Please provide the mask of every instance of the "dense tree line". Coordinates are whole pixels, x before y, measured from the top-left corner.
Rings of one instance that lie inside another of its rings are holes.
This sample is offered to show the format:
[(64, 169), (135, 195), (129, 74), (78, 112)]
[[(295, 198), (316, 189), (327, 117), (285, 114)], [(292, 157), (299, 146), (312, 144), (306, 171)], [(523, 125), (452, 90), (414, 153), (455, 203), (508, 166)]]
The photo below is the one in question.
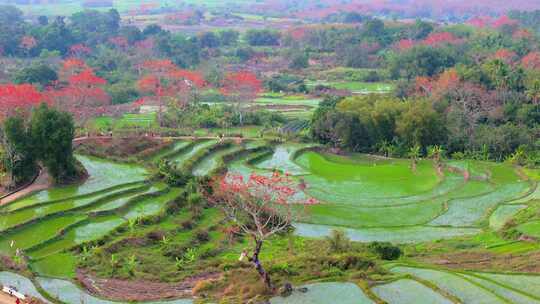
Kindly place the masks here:
[(51, 109), (44, 103), (33, 111), (29, 119), (21, 115), (15, 115), (8, 118), (4, 121), (1, 131), (5, 152), (2, 160), (4, 167), (11, 176), (11, 182), (14, 187), (29, 180), (37, 171), (39, 162), (49, 171), (55, 182), (60, 184), (75, 181), (81, 173), (73, 155), (72, 145), (75, 129), (72, 117), (67, 113)]

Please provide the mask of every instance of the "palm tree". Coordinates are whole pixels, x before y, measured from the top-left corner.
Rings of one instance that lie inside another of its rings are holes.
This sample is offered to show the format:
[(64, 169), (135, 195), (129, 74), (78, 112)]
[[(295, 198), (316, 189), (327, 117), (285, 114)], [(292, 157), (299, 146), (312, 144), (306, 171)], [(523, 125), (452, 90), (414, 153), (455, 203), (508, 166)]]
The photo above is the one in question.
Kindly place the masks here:
[(416, 171), (418, 160), (420, 156), (420, 146), (418, 145), (414, 145), (416, 146), (411, 147), (408, 153), (408, 156), (411, 160), (411, 169), (414, 171)]
[(379, 145), (379, 153), (383, 153), (385, 157), (388, 157), (389, 155), (389, 150), (391, 149), (390, 144), (388, 141), (384, 140)]
[(434, 163), (437, 168), (440, 168), (442, 164), (442, 162), (441, 162), (444, 152), (443, 148), (441, 146), (437, 145), (433, 146), (428, 149), (428, 157), (432, 159), (433, 159)]

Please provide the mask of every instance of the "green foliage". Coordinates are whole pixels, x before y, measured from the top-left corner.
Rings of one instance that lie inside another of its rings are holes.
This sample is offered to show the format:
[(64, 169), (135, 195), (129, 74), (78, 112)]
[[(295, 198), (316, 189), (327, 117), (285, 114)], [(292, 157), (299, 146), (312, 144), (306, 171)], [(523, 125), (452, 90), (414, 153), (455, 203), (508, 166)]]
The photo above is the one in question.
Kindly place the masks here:
[(307, 68), (309, 65), (309, 56), (306, 52), (302, 51), (295, 51), (291, 56), (291, 60), (289, 66), (289, 68), (294, 69), (300, 69)]
[(35, 65), (21, 69), (16, 73), (14, 78), (14, 82), (20, 84), (25, 83), (38, 84), (42, 86), (46, 86), (52, 82), (58, 80), (58, 77), (56, 72), (48, 66), (43, 64)]
[(298, 76), (289, 74), (279, 73), (281, 74), (274, 75), (270, 78), (265, 81), (265, 87), (272, 92), (284, 92), (301, 93), (305, 93), (307, 90), (304, 79)]
[(41, 160), (57, 183), (63, 183), (71, 181), (79, 176), (75, 165), (75, 160), (73, 156), (72, 143), (74, 136), (75, 129), (72, 117), (67, 113), (48, 108), (45, 104), (43, 104), (33, 112), (30, 124), (30, 131), (36, 157)]
[(348, 251), (351, 247), (351, 243), (350, 239), (346, 236), (346, 233), (342, 230), (332, 230), (330, 236), (326, 237), (327, 246), (330, 253), (342, 253)]
[(28, 180), (35, 172), (37, 168), (36, 159), (34, 152), (34, 144), (31, 133), (21, 116), (14, 116), (6, 119), (3, 128), (3, 137), (5, 152), (3, 161), (4, 163), (4, 168), (10, 173), (12, 186), (14, 187)]
[(400, 258), (403, 254), (402, 250), (398, 247), (386, 242), (373, 242), (368, 245), (368, 248), (375, 254), (380, 258), (384, 260), (395, 260)]
[(184, 186), (189, 181), (191, 177), (190, 173), (181, 172), (176, 166), (170, 162), (166, 160), (161, 160), (158, 165), (158, 174), (159, 178), (163, 179), (168, 185), (177, 187)]
[(244, 35), (245, 40), (247, 41), (249, 45), (254, 46), (274, 46), (279, 44), (280, 35), (279, 32), (270, 30), (261, 30), (249, 29)]
[[(311, 132), (313, 137), (322, 143), (329, 144), (354, 151), (372, 152), (381, 150), (381, 147), (388, 148), (392, 145), (392, 154), (404, 154), (408, 147), (417, 146), (424, 148), (433, 145), (445, 143), (446, 132), (441, 115), (434, 110), (430, 101), (412, 100), (403, 101), (392, 97), (376, 95), (369, 95), (347, 98), (335, 103), (334, 108), (331, 103), (326, 104), (322, 103), (314, 114), (312, 119)], [(388, 154), (388, 150), (383, 152)]]
[(436, 48), (428, 46), (416, 46), (405, 52), (393, 55), (390, 59), (389, 64), (389, 68), (393, 77), (396, 78), (404, 77), (408, 79), (412, 79), (418, 76), (433, 76), (443, 71), (445, 68), (450, 67), (456, 64), (458, 58), (455, 50), (448, 48)]

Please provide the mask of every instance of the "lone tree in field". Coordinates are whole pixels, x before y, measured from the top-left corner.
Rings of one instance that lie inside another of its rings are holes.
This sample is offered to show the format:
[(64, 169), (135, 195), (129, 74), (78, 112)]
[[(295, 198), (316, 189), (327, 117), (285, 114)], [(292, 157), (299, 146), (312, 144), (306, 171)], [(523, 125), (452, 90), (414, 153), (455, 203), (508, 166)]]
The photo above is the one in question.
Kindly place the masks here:
[(411, 168), (413, 172), (415, 172), (417, 168), (418, 161), (420, 157), (420, 146), (416, 145), (412, 147), (411, 147), (408, 153), (408, 155), (411, 161)]
[(441, 172), (442, 166), (442, 159), (445, 151), (444, 150), (441, 146), (437, 145), (433, 146), (428, 149), (428, 157), (434, 160), (434, 164), (439, 172)]
[(265, 176), (253, 174), (246, 180), (240, 175), (234, 175), (228, 174), (215, 183), (210, 200), (223, 209), (227, 217), (238, 226), (240, 232), (251, 237), (254, 243), (253, 253), (242, 252), (241, 260), (246, 257), (257, 271), (261, 278), (269, 289), (274, 289), (270, 276), (261, 263), (259, 257), (264, 241), (273, 235), (287, 230), (291, 227), (291, 223), (299, 218), (301, 207), (318, 203), (313, 199), (303, 200), (299, 199), (300, 193), (297, 183), (288, 176), (276, 172), (271, 176)]
[(243, 71), (245, 72), (230, 73), (226, 75), (223, 84), (221, 91), (224, 95), (229, 97), (232, 101), (236, 103), (241, 126), (243, 123), (243, 119), (242, 112), (245, 105), (254, 101), (263, 90), (262, 80), (261, 82), (254, 73)]

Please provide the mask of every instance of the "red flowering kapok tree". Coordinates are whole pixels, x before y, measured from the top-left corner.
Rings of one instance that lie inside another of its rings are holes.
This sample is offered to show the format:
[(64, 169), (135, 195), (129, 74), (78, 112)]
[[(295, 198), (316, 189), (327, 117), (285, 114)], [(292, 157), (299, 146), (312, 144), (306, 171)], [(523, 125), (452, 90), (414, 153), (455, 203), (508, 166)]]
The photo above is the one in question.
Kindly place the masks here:
[(72, 45), (69, 50), (69, 54), (74, 57), (81, 57), (89, 55), (92, 51), (90, 48), (83, 44), (74, 44), (76, 45)]
[(75, 75), (82, 72), (83, 71), (89, 69), (89, 68), (84, 61), (76, 58), (68, 58), (63, 61), (62, 66), (59, 72), (59, 76), (60, 80), (67, 82), (71, 76)]
[(249, 108), (248, 104), (253, 102), (263, 90), (263, 85), (261, 80), (253, 73), (245, 71), (226, 74), (221, 91), (225, 96), (229, 97), (232, 101), (236, 103), (238, 112), (240, 116), (240, 124), (243, 124), (243, 119), (242, 112), (245, 108)]
[(447, 44), (453, 44), (457, 43), (461, 40), (458, 38), (453, 34), (449, 32), (439, 32), (435, 33), (432, 33), (428, 35), (423, 42), (426, 46), (427, 45), (435, 47)]
[(0, 85), (0, 121), (17, 112), (27, 113), (31, 108), (36, 106), (43, 102), (47, 102), (43, 94), (36, 89), (33, 85), (27, 84), (16, 85), (10, 84), (3, 85)]
[(193, 100), (196, 93), (196, 89), (205, 85), (205, 81), (200, 73), (180, 69), (169, 60), (151, 60), (145, 62), (142, 67), (146, 74), (139, 79), (138, 84), (140, 91), (152, 94), (155, 98), (159, 107), (158, 112), (158, 120), (161, 124), (164, 102), (166, 101), (173, 102), (182, 108), (187, 106)]
[(270, 237), (291, 227), (292, 222), (299, 219), (301, 208), (318, 203), (315, 199), (301, 200), (301, 186), (288, 175), (275, 172), (270, 176), (259, 175), (252, 173), (246, 181), (243, 176), (228, 174), (217, 181), (213, 186), (213, 193), (209, 197), (210, 201), (223, 209), (227, 217), (239, 228), (239, 232), (252, 238), (255, 247), (250, 255), (245, 249), (241, 256), (241, 260), (247, 258), (256, 270), (268, 288), (272, 290), (274, 286), (268, 273), (261, 264), (259, 257), (264, 241)]
[(25, 52), (29, 52), (32, 49), (37, 46), (37, 42), (35, 38), (32, 36), (23, 36), (21, 39), (19, 47), (20, 46)]
[(540, 52), (531, 52), (522, 58), (521, 62), (523, 67), (527, 69), (533, 69), (540, 70)]
[(107, 83), (106, 80), (96, 75), (92, 69), (88, 67), (81, 61), (76, 60), (68, 62), (67, 67), (65, 63), (62, 73), (62, 77), (72, 74), (56, 88), (49, 88), (47, 92), (50, 98), (58, 108), (60, 108), (73, 114), (76, 119), (79, 123), (83, 124), (88, 118), (98, 116), (105, 113), (106, 107), (110, 105), (110, 96), (104, 91), (103, 86)]

